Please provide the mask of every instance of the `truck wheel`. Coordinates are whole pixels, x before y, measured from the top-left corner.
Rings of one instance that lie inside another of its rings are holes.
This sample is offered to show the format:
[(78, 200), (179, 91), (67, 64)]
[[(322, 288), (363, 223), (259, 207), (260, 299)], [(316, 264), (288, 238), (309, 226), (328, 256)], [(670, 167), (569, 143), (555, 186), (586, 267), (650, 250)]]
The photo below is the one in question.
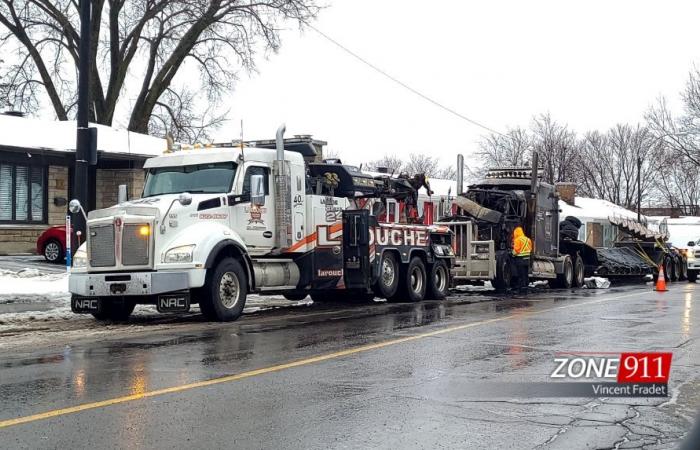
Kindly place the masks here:
[(99, 313), (92, 313), (93, 317), (99, 321), (115, 321), (120, 322), (127, 321), (135, 308), (136, 303), (132, 300), (125, 299), (122, 301), (112, 301), (108, 302), (104, 300), (100, 300), (102, 309)]
[(501, 257), (498, 257), (496, 261), (496, 276), (493, 281), (493, 285), (496, 291), (503, 292), (507, 291), (510, 288), (512, 279), (512, 262), (510, 258), (506, 255), (501, 255)]
[(425, 265), (419, 257), (413, 257), (406, 268), (401, 271), (399, 283), (398, 296), (396, 300), (400, 299), (410, 302), (417, 302), (423, 300), (425, 297), (427, 281)]
[(247, 281), (244, 269), (238, 260), (231, 258), (223, 258), (213, 271), (209, 271), (200, 302), (200, 308), (203, 314), (209, 319), (223, 322), (236, 320), (242, 313), (245, 305), (247, 293)]
[(379, 276), (375, 285), (375, 291), (378, 296), (385, 298), (390, 298), (396, 295), (399, 284), (399, 266), (395, 255), (390, 252), (384, 252), (381, 258), (379, 269)]
[(688, 276), (687, 264), (687, 260), (682, 257), (679, 258), (680, 268), (680, 273), (679, 280), (683, 281), (687, 280)]
[(573, 283), (574, 275), (574, 270), (572, 262), (570, 256), (566, 255), (564, 259), (563, 266), (563, 274), (558, 274), (554, 283), (554, 287), (560, 288), (564, 288), (568, 289), (572, 287)]
[(682, 275), (681, 262), (680, 257), (676, 256), (674, 256), (672, 262), (673, 260), (673, 281), (679, 281), (682, 279)]
[(432, 265), (428, 279), (427, 294), (425, 298), (437, 300), (442, 300), (449, 294), (450, 278), (450, 273), (446, 263), (442, 260), (438, 260)]
[(672, 280), (672, 275), (673, 265), (670, 257), (665, 257), (663, 262), (664, 268), (665, 281), (668, 282)]
[(695, 283), (697, 280), (698, 275), (698, 271), (694, 270), (688, 270), (688, 277), (687, 277), (689, 282)]
[(585, 267), (581, 256), (577, 254), (574, 264), (574, 270), (573, 285), (578, 288), (582, 287), (584, 283), (585, 273)]
[(285, 293), (287, 294), (283, 294), (284, 298), (291, 301), (300, 301), (304, 299), (309, 295), (305, 293)]
[(48, 262), (53, 263), (58, 263), (63, 261), (64, 256), (64, 252), (62, 246), (59, 241), (55, 239), (50, 239), (44, 246), (43, 255)]

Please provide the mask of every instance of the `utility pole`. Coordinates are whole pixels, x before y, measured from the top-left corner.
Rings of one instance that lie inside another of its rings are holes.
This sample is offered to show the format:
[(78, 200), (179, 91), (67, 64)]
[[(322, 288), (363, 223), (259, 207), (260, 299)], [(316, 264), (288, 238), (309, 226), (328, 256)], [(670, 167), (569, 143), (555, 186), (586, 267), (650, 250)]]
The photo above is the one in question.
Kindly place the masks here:
[[(83, 208), (89, 208), (88, 177), (88, 169), (90, 154), (90, 131), (88, 127), (89, 103), (90, 31), (91, 0), (80, 0), (80, 18), (81, 24), (80, 31), (78, 95), (77, 130), (73, 191), (75, 198), (79, 200)], [(83, 241), (87, 236), (86, 231), (86, 224), (82, 214), (73, 214), (72, 225), (74, 233), (81, 232)], [(72, 239), (72, 254), (78, 247), (78, 239)]]
[(642, 160), (640, 156), (638, 156), (637, 161), (637, 215), (637, 219), (638, 223), (641, 223), (641, 174)]

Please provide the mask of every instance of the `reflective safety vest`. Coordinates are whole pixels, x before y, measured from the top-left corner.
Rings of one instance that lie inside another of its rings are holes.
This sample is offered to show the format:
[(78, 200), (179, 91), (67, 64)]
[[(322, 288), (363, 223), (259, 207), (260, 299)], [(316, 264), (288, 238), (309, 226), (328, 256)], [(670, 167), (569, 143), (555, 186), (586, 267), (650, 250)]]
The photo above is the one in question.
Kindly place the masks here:
[(530, 239), (526, 236), (521, 236), (514, 240), (513, 254), (517, 257), (530, 257), (532, 249), (532, 243)]

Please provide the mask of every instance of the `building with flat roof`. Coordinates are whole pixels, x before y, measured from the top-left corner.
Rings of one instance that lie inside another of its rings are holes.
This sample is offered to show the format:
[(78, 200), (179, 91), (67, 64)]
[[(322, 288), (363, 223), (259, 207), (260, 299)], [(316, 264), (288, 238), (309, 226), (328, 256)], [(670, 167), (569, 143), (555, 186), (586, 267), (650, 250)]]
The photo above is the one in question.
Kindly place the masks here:
[[(43, 120), (18, 116), (13, 114), (0, 114), (0, 254), (35, 252), (36, 238), (49, 226), (64, 224), (67, 211), (67, 204), (72, 195), (76, 140), (76, 122)], [(138, 198), (141, 194), (144, 180), (143, 163), (149, 157), (161, 154), (167, 148), (165, 139), (158, 138), (105, 126), (90, 124), (97, 128), (98, 164), (89, 168), (88, 187), (92, 194), (89, 209), (106, 207), (116, 203), (119, 184), (127, 184), (130, 198)]]

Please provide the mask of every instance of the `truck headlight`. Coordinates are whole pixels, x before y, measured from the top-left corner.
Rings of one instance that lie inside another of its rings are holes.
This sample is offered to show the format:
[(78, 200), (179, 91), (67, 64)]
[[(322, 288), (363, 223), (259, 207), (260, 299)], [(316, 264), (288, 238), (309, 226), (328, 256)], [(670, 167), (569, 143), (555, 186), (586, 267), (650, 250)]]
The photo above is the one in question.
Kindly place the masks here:
[(87, 260), (86, 245), (84, 242), (76, 251), (72, 259), (72, 268), (87, 268)]
[(688, 251), (686, 254), (687, 261), (690, 261), (695, 260), (695, 256), (693, 251)]
[(163, 260), (164, 263), (185, 263), (192, 262), (193, 256), (193, 252), (196, 246), (197, 245), (185, 245), (172, 248), (165, 252)]

